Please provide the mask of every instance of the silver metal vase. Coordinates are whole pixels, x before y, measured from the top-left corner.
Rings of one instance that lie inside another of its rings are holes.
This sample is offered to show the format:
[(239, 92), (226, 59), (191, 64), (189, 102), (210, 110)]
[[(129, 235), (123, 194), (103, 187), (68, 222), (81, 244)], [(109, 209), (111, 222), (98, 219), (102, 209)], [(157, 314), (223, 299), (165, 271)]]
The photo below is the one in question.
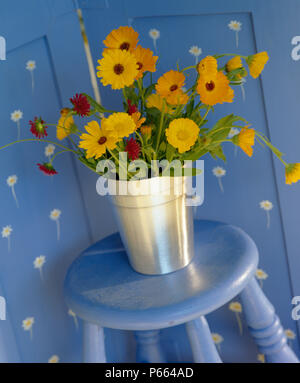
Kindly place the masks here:
[(119, 181), (109, 180), (109, 188), (113, 191), (109, 197), (112, 203), (120, 234), (131, 264), (136, 271), (143, 274), (164, 274), (172, 272), (187, 266), (191, 261), (194, 254), (193, 231), (193, 214), (192, 207), (186, 205), (185, 181), (183, 177), (155, 177), (149, 179), (134, 181)]

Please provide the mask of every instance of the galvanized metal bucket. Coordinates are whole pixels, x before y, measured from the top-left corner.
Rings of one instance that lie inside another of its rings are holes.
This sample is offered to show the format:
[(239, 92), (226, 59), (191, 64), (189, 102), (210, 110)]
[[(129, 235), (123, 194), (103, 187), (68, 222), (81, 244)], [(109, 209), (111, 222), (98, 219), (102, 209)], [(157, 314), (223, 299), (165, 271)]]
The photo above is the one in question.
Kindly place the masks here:
[(187, 266), (191, 261), (194, 254), (193, 231), (193, 214), (192, 207), (186, 205), (186, 185), (184, 177), (155, 177), (149, 179), (134, 181), (121, 181), (109, 180), (110, 197), (114, 210), (120, 234), (131, 264), (136, 271), (143, 274), (164, 274), (172, 272)]

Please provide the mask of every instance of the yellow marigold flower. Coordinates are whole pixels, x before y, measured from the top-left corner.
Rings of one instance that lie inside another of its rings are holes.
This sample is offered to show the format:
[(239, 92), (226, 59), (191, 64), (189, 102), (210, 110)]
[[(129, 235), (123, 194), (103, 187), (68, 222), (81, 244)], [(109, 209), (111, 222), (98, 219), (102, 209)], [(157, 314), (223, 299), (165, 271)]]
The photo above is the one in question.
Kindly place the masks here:
[(125, 26), (121, 26), (117, 29), (112, 30), (103, 42), (106, 47), (108, 48), (124, 50), (132, 52), (135, 48), (137, 44), (138, 40), (138, 33), (131, 27)]
[(247, 74), (247, 72), (245, 68), (243, 68), (243, 66), (242, 61), (240, 56), (235, 56), (227, 62), (226, 67), (226, 71), (229, 72), (230, 72), (237, 69), (243, 69), (240, 73), (235, 76), (238, 78), (245, 77)]
[(300, 163), (291, 163), (293, 164), (288, 164), (285, 169), (286, 184), (290, 184), (295, 183), (300, 180)]
[(200, 61), (197, 65), (197, 70), (200, 75), (204, 74), (208, 74), (208, 73), (212, 74), (216, 74), (217, 70), (217, 60), (212, 56), (206, 56), (205, 58)]
[(188, 102), (189, 98), (189, 96), (181, 90), (180, 91), (169, 94), (171, 95), (166, 96), (166, 100), (168, 104), (173, 105), (184, 105)]
[(134, 81), (138, 73), (137, 65), (135, 57), (130, 53), (125, 50), (112, 49), (104, 53), (103, 59), (98, 60), (99, 65), (97, 68), (97, 76), (101, 78), (101, 82), (102, 82), (104, 86), (111, 85), (112, 89), (120, 89), (126, 86), (130, 86)]
[(158, 79), (156, 86), (156, 90), (159, 95), (163, 97), (165, 97), (171, 95), (172, 93), (176, 93), (180, 92), (182, 87), (183, 87), (185, 82), (185, 78), (184, 74), (178, 71), (170, 70), (172, 71), (167, 72), (162, 76)]
[(166, 133), (167, 140), (172, 146), (178, 149), (179, 153), (183, 153), (189, 150), (195, 143), (199, 135), (199, 128), (196, 123), (192, 120), (187, 118), (180, 118), (172, 121), (171, 122), (166, 130), (165, 135)]
[(198, 81), (197, 88), (197, 92), (199, 93), (201, 102), (207, 105), (213, 106), (218, 103), (229, 102), (233, 102), (234, 93), (232, 89), (229, 85), (229, 81), (227, 77), (221, 72), (216, 72), (216, 74), (205, 74), (201, 75)]
[(255, 141), (255, 130), (253, 129), (248, 129), (249, 125), (241, 129), (240, 133), (235, 136), (232, 138), (233, 142), (237, 145), (250, 157), (251, 157), (253, 153), (253, 149), (252, 146), (254, 145)]
[(136, 129), (136, 124), (134, 120), (131, 116), (124, 112), (118, 112), (112, 114), (107, 118), (102, 120), (102, 126), (106, 129), (112, 131), (114, 135), (121, 138), (126, 137), (133, 133)]
[(140, 112), (136, 112), (132, 114), (131, 113), (131, 118), (132, 118), (134, 122), (136, 127), (135, 129), (141, 128), (140, 127), (146, 120), (146, 118), (139, 118), (141, 117), (141, 113)]
[(266, 52), (261, 52), (256, 54), (248, 56), (246, 60), (248, 65), (250, 74), (253, 78), (257, 78), (261, 73), (263, 69), (269, 58), (268, 53)]
[(153, 52), (148, 48), (144, 48), (139, 45), (134, 51), (133, 54), (135, 56), (138, 67), (138, 72), (137, 79), (142, 77), (144, 72), (146, 71), (155, 72), (156, 70), (156, 62), (158, 58), (158, 56), (153, 56)]
[(58, 140), (62, 140), (68, 136), (71, 132), (72, 128), (72, 125), (74, 125), (74, 120), (72, 115), (68, 116), (68, 114), (70, 111), (70, 109), (68, 108), (63, 108), (60, 112), (61, 116), (58, 122), (56, 134)]
[(107, 149), (112, 150), (116, 147), (116, 144), (119, 139), (116, 135), (112, 130), (108, 130), (102, 123), (100, 127), (97, 121), (91, 121), (84, 127), (88, 133), (83, 133), (80, 137), (80, 141), (78, 147), (82, 148), (86, 150), (86, 158), (90, 158), (95, 157), (96, 159), (100, 157), (105, 153)]
[[(158, 94), (151, 94), (146, 100), (146, 107), (149, 108), (156, 108), (161, 111), (162, 111), (163, 108), (164, 98), (162, 97)], [(171, 114), (174, 110), (165, 103), (164, 111), (167, 113)]]
[(150, 126), (145, 125), (141, 126), (140, 130), (142, 134), (143, 135), (147, 136), (151, 136), (152, 131), (152, 127)]

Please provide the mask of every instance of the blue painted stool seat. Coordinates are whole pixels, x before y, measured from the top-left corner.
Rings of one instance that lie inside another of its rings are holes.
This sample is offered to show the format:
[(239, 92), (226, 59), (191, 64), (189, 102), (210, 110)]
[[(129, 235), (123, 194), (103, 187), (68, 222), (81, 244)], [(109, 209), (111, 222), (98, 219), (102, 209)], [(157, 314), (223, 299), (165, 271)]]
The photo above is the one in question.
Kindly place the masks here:
[(195, 221), (195, 256), (192, 262), (184, 269), (165, 275), (149, 276), (140, 274), (134, 271), (129, 264), (118, 233), (114, 234), (90, 247), (73, 263), (68, 272), (65, 283), (65, 295), (68, 306), (82, 318), (105, 327), (129, 330), (159, 329), (184, 323), (210, 312), (228, 302), (242, 290), (256, 270), (258, 259), (257, 249), (253, 241), (242, 231), (234, 226), (212, 221)]
[(140, 274), (134, 271), (130, 265), (118, 232), (109, 236), (85, 250), (70, 266), (65, 279), (64, 290), (66, 302), (70, 309), (84, 321), (84, 349), (85, 361), (105, 361), (103, 327), (136, 331), (139, 361), (158, 362), (165, 361), (159, 346), (158, 330), (164, 328), (185, 323), (195, 362), (222, 362), (213, 343), (208, 325), (204, 316), (223, 305), (239, 294), (249, 328), (261, 352), (267, 355), (267, 361), (298, 361), (292, 350), (288, 347), (282, 327), (273, 307), (261, 290), (254, 277), (258, 262), (258, 252), (255, 244), (251, 238), (239, 228), (224, 223), (204, 220), (194, 221), (195, 256), (191, 263), (183, 269), (169, 274), (152, 276)]

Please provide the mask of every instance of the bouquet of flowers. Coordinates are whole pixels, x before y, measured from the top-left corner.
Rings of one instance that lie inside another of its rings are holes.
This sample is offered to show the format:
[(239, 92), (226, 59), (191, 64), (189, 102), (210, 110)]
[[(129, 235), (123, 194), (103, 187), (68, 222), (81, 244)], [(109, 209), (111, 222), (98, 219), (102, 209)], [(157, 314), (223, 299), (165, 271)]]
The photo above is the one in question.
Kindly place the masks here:
[[(60, 118), (57, 124), (46, 123), (41, 117), (36, 117), (30, 123), (31, 131), (38, 141), (49, 142), (46, 138), (48, 126), (56, 126), (57, 142), (51, 143), (62, 148), (47, 162), (37, 164), (42, 172), (48, 175), (58, 174), (53, 164), (55, 157), (64, 152), (73, 152), (81, 162), (93, 171), (103, 175), (104, 171), (99, 165), (100, 161), (110, 161), (114, 166), (110, 173), (120, 180), (123, 173), (128, 180), (137, 174), (134, 163), (143, 161), (147, 171), (144, 177), (164, 175), (164, 170), (156, 164), (163, 159), (170, 163), (176, 159), (182, 164), (187, 160), (195, 161), (206, 154), (226, 160), (223, 150), (223, 145), (228, 142), (237, 146), (251, 157), (255, 140), (272, 151), (285, 166), (286, 183), (290, 184), (300, 179), (300, 163), (289, 164), (284, 161), (281, 152), (271, 144), (267, 137), (254, 129), (243, 117), (230, 114), (220, 119), (214, 126), (210, 126), (208, 117), (217, 104), (230, 103), (234, 100), (234, 86), (243, 84), (243, 78), (249, 74), (255, 79), (259, 76), (268, 60), (268, 53), (262, 52), (248, 56), (232, 54), (222, 54), (205, 57), (196, 65), (181, 69), (178, 67), (165, 73), (154, 83), (152, 75), (156, 70), (157, 58), (150, 49), (138, 45), (138, 34), (132, 27), (122, 26), (110, 33), (104, 41), (103, 57), (98, 61), (97, 74), (104, 86), (110, 86), (115, 90), (122, 90), (124, 111), (120, 112), (106, 109), (87, 94), (77, 94), (70, 100), (71, 106), (62, 109)], [(195, 73), (195, 81), (189, 89), (185, 88), (185, 75), (189, 70)], [(74, 116), (89, 117), (90, 121), (84, 126), (84, 131), (74, 123)], [(225, 65), (220, 65), (219, 59), (226, 56), (230, 57)], [(16, 142), (31, 141), (27, 139), (16, 141), (2, 147), (6, 147)], [(233, 127), (238, 134), (230, 135)], [(69, 141), (69, 145), (62, 145), (63, 140)], [(197, 169), (193, 169), (192, 174), (197, 174)]]

